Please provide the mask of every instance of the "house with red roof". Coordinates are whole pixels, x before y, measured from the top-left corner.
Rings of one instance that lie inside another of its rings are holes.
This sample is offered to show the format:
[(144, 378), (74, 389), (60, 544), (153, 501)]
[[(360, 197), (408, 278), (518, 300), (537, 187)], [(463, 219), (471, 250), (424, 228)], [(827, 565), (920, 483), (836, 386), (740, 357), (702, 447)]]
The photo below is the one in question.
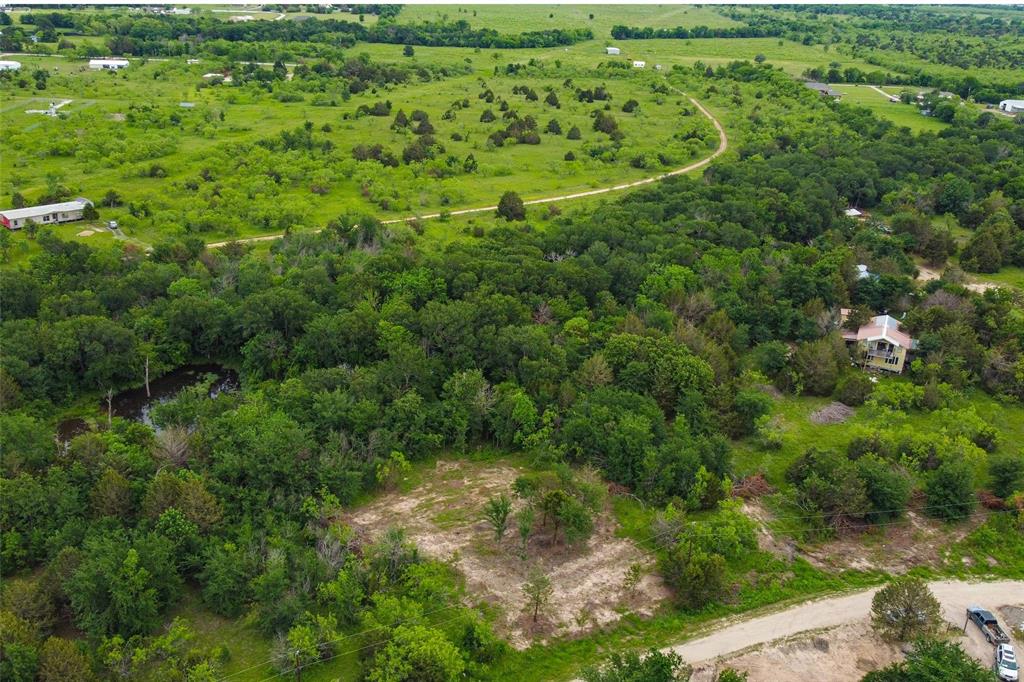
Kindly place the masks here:
[[(911, 352), (917, 348), (918, 342), (903, 330), (898, 320), (886, 314), (872, 317), (870, 321), (855, 331), (846, 330), (842, 334), (847, 343), (856, 346), (856, 355), (863, 367), (883, 370), (895, 373), (901, 373)], [(844, 320), (848, 311), (844, 309)]]

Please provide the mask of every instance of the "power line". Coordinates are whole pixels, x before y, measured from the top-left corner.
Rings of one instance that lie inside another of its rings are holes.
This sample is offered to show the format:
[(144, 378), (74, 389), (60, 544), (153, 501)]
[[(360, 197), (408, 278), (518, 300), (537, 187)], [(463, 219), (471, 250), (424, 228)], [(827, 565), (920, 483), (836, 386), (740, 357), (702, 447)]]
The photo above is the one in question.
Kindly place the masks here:
[[(298, 666), (281, 671), (273, 675), (261, 679), (257, 682), (269, 682), (269, 681), (296, 671), (304, 667), (309, 667), (327, 662), (336, 658), (358, 652), (388, 643), (391, 638), (387, 638), (357, 648), (339, 652), (328, 657), (309, 664), (309, 666)], [(434, 628), (443, 625), (459, 620), (461, 615), (440, 622), (431, 624)]]
[[(390, 627), (389, 625), (380, 625), (359, 631), (330, 640), (321, 643), (321, 645), (332, 644), (363, 635), (370, 632)], [(273, 663), (274, 659), (270, 658), (248, 667), (234, 672), (223, 677), (219, 678), (219, 682), (230, 679), (244, 673), (264, 666)], [(419, 615), (424, 617), (457, 608), (463, 608), (461, 604), (454, 604), (429, 611)], [(399, 621), (400, 624), (405, 622), (409, 619), (405, 621)]]

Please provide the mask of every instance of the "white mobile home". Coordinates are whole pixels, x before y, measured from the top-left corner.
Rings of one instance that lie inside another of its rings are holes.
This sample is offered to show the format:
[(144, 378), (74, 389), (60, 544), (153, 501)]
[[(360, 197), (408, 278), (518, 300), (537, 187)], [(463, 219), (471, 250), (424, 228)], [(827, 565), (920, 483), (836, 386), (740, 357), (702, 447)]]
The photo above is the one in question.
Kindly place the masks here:
[(0, 225), (11, 230), (21, 229), (29, 222), (46, 225), (82, 220), (85, 209), (89, 206), (92, 206), (92, 202), (84, 198), (79, 198), (74, 200), (60, 203), (0, 211)]
[(646, 62), (644, 61), (637, 60), (632, 62), (633, 67), (642, 69), (646, 67)]
[(17, 61), (9, 60), (0, 60), (0, 71), (16, 71), (21, 69), (21, 63)]
[(119, 70), (129, 66), (129, 61), (125, 59), (90, 59), (89, 64), (89, 68), (95, 70)]
[(1004, 100), (999, 103), (999, 110), (1009, 113), (1015, 113), (1024, 112), (1024, 100), (1007, 99), (1009, 100)]
[(611, 55), (619, 55), (620, 53), (620, 48), (616, 47), (606, 47), (606, 54)]

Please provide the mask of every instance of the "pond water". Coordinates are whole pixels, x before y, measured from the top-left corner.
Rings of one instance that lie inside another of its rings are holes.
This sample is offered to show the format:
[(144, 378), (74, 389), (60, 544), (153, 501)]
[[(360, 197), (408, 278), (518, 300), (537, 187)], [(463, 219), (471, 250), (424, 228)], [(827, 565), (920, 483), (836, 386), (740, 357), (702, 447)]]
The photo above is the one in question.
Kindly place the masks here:
[[(184, 389), (200, 383), (207, 383), (209, 397), (215, 397), (221, 393), (239, 390), (240, 382), (236, 371), (214, 364), (201, 364), (181, 367), (150, 382), (150, 393), (148, 397), (144, 386), (123, 391), (113, 396), (111, 406), (113, 415), (119, 417), (147, 424), (159, 432), (159, 428), (153, 424), (151, 414), (153, 407), (172, 400)], [(80, 418), (70, 418), (59, 423), (57, 427), (57, 438), (63, 442), (69, 441), (74, 437), (89, 430), (87, 422)], [(100, 401), (100, 414), (105, 415), (107, 406), (105, 398)]]

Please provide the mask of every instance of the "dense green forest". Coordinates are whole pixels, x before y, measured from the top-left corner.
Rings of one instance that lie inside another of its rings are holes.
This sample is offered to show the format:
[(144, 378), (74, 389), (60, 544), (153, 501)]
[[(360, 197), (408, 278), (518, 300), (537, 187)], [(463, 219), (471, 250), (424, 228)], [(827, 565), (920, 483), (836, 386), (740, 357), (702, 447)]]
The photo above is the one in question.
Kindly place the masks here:
[[(171, 234), (148, 253), (127, 242), (95, 248), (40, 229), (33, 239), (39, 253), (0, 275), (0, 437), (0, 562), (6, 583), (0, 601), (0, 678), (7, 680), (223, 680), (237, 650), (208, 643), (177, 615), (185, 602), (223, 619), (242, 619), (272, 643), (270, 659), (247, 662), (288, 676), (342, 659), (351, 678), (382, 682), (505, 678), (528, 657), (504, 642), (493, 608), (472, 598), (451, 564), (428, 557), (398, 528), (369, 539), (343, 522), (345, 513), (440, 454), (517, 453), (531, 466), (508, 494), (490, 499), (484, 514), (497, 535), (547, 536), (559, 547), (586, 543), (608, 491), (635, 499), (649, 515), (643, 531), (679, 613), (707, 612), (749, 589), (792, 595), (811, 571), (806, 563), (773, 561), (750, 571), (743, 560), (758, 551), (757, 530), (732, 497), (750, 479), (737, 471), (737, 453), (753, 447), (770, 460), (783, 448), (771, 418), (777, 400), (820, 395), (881, 415), (869, 430), (802, 449), (772, 482), (786, 491), (772, 503), (795, 520), (802, 542), (868, 532), (903, 518), (908, 508), (952, 524), (976, 520), (980, 537), (1006, 536), (987, 570), (1020, 578), (1024, 565), (1024, 450), (978, 405), (999, 404), (1019, 418), (1024, 397), (1024, 305), (1014, 288), (971, 289), (964, 273), (1024, 267), (1024, 124), (963, 107), (940, 134), (915, 134), (853, 106), (825, 101), (768, 63), (680, 66), (667, 77), (692, 85), (695, 97), (728, 96), (741, 111), (732, 150), (699, 174), (670, 177), (607, 202), (539, 214), (507, 209), (448, 244), (432, 243), (420, 224), (387, 224), (365, 213), (342, 213), (314, 232), (295, 231), (269, 244), (208, 247), (198, 235)], [(188, 54), (190, 31), (223, 41), (333, 42), (338, 38), (422, 45), (552, 46), (589, 38), (585, 30), (503, 37), (457, 24), (404, 30), (393, 16), (371, 28), (333, 20), (231, 24), (204, 19), (124, 19), (98, 30), (96, 18), (55, 12), (21, 23), (100, 31), (131, 54)], [(920, 343), (904, 376), (872, 381), (843, 341), (840, 308), (851, 309), (851, 325), (886, 311)], [(214, 395), (202, 381), (152, 409), (151, 424), (109, 415), (110, 395), (196, 363), (217, 363), (238, 372), (241, 387)], [(341, 76), (373, 85), (400, 84), (416, 72), (355, 59), (295, 69), (298, 83)], [(298, 126), (260, 141), (248, 151), (315, 157), (325, 150), (313, 125)], [(869, 678), (884, 681), (956, 651), (923, 647), (905, 663)], [(524, 588), (537, 615), (550, 588), (538, 574)], [(66, 440), (53, 438), (59, 420), (85, 416), (84, 428)], [(843, 213), (850, 206), (877, 213), (886, 222), (856, 221)], [(944, 428), (916, 430), (905, 419), (929, 416)], [(941, 279), (917, 280), (920, 265), (946, 270)], [(377, 115), (398, 118), (382, 97)], [(253, 68), (252, 79), (284, 80)]]

